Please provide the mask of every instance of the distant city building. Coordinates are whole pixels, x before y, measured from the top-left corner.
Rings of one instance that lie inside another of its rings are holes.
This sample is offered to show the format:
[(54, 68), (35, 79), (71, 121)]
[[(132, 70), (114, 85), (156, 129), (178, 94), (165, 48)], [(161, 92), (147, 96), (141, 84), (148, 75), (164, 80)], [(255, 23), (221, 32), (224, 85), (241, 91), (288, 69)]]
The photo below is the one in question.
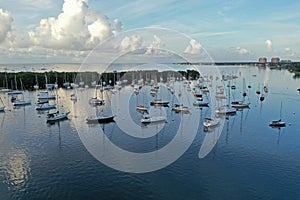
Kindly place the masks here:
[(272, 63), (276, 64), (280, 62), (280, 58), (276, 57), (271, 59), (271, 63)]
[(267, 61), (267, 59), (268, 58), (263, 57), (259, 58), (259, 63), (264, 63), (264, 65)]
[(285, 64), (289, 64), (293, 62), (290, 60), (281, 60), (280, 62)]

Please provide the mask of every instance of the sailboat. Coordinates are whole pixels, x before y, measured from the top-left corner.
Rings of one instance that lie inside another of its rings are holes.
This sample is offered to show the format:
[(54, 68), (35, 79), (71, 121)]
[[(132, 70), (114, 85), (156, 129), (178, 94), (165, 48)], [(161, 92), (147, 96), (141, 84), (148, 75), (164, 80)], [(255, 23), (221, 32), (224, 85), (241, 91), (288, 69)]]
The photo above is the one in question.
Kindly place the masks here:
[(193, 102), (193, 106), (202, 107), (208, 107), (209, 103), (207, 101), (203, 101), (203, 98), (195, 98), (197, 99)]
[(146, 105), (145, 107), (145, 101), (146, 95), (144, 90), (143, 93), (143, 104), (138, 104), (138, 94), (137, 97), (137, 103), (136, 110), (143, 113), (144, 112), (148, 112), (148, 108), (149, 109)]
[(218, 125), (220, 121), (220, 119), (218, 118), (205, 118), (204, 122), (203, 123), (204, 127), (207, 128), (213, 127)]
[(153, 116), (149, 115), (151, 114), (145, 113), (142, 118), (141, 121), (141, 123), (145, 124), (150, 123), (155, 123), (166, 122), (167, 118), (164, 116)]
[[(22, 106), (31, 105), (31, 100), (24, 100), (24, 94), (22, 94), (23, 98), (22, 100), (18, 100), (14, 101), (13, 106)], [(21, 78), (20, 80), (21, 84), (21, 88), (23, 88), (23, 84)]]
[(178, 112), (188, 113), (190, 110), (191, 109), (186, 106), (183, 106), (183, 104), (175, 104), (172, 108), (173, 111)]
[(36, 80), (36, 84), (32, 87), (36, 90), (40, 89), (39, 88), (39, 84), (38, 81), (37, 74), (35, 76)]
[(45, 122), (52, 124), (50, 123), (55, 123), (55, 122), (63, 120), (68, 119), (68, 114), (71, 112), (61, 112), (59, 111), (58, 100), (57, 102), (57, 106), (58, 108), (56, 112), (50, 113), (47, 115), (47, 121)]
[[(90, 104), (95, 106), (100, 105), (104, 105), (104, 101), (102, 97), (102, 99), (98, 99), (97, 94), (97, 90), (98, 86), (99, 88), (103, 86), (100, 85), (96, 85), (95, 88), (94, 97), (91, 97), (88, 102)], [(103, 91), (103, 89), (100, 90)]]
[(245, 96), (246, 98), (247, 94), (245, 90), (246, 90), (245, 87), (245, 79), (243, 79), (243, 100), (241, 101), (235, 101), (231, 102), (231, 106), (237, 109), (248, 108), (249, 108), (250, 103), (246, 103), (245, 100)]
[(0, 96), (0, 100), (2, 104), (2, 106), (0, 106), (0, 112), (4, 112), (5, 110), (5, 106), (3, 101), (1, 97)]
[(7, 92), (7, 95), (13, 95), (11, 96), (16, 95), (22, 94), (22, 91), (19, 91), (17, 85), (17, 80), (15, 75), (15, 90)]
[(168, 107), (169, 105), (168, 106), (169, 102), (170, 101), (165, 101), (161, 99), (154, 99), (154, 100), (150, 102), (151, 107), (152, 106), (156, 105)]
[[(104, 113), (103, 107), (103, 105), (100, 113), (98, 110), (98, 106), (95, 107), (96, 111), (96, 116), (92, 117), (90, 117), (86, 118), (87, 123), (107, 123), (112, 122), (114, 121), (114, 117), (115, 117), (113, 114), (109, 113)], [(99, 101), (104, 102), (103, 97), (103, 93), (102, 95), (102, 99)]]
[(38, 110), (45, 110), (56, 109), (56, 105), (54, 104), (38, 104), (35, 109)]
[[(237, 108), (231, 107), (228, 105), (222, 105), (224, 106), (220, 106), (216, 108), (215, 113), (221, 115), (231, 115), (236, 114), (236, 109)], [(229, 92), (228, 90), (229, 96), (228, 94), (229, 99), (228, 97), (228, 102), (230, 102), (230, 81), (228, 85), (228, 88)]]
[(11, 91), (12, 90), (8, 88), (8, 84), (7, 75), (5, 72), (5, 87), (0, 89), (0, 92), (6, 93)]
[(65, 113), (61, 113), (58, 111), (54, 113), (49, 113), (47, 117), (47, 123), (50, 123), (66, 119), (68, 119), (68, 116), (69, 112)]
[(51, 94), (50, 95), (48, 91), (43, 91), (39, 93), (38, 96), (38, 100), (55, 100), (56, 99), (56, 95)]
[(269, 123), (269, 126), (274, 127), (285, 127), (286, 125), (286, 123), (285, 122), (281, 120), (282, 114), (282, 102), (281, 102), (280, 117), (280, 119), (278, 120), (274, 120)]

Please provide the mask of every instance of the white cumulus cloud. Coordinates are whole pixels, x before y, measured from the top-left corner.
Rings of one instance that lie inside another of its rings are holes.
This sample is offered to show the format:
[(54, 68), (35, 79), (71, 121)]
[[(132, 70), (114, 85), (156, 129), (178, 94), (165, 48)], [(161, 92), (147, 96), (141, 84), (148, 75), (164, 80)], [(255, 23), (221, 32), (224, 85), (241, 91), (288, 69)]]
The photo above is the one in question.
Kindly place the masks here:
[(273, 46), (272, 41), (268, 39), (268, 40), (265, 41), (266, 46), (268, 51), (273, 51)]
[(132, 52), (138, 50), (142, 48), (143, 40), (141, 36), (137, 35), (131, 35), (133, 36), (128, 36), (124, 37), (124, 38), (121, 42), (120, 46), (120, 50), (124, 52)]
[[(36, 27), (34, 31), (29, 32), (29, 36), (30, 40), (34, 45), (46, 47), (46, 48), (61, 49), (86, 50), (91, 49), (104, 40), (108, 37), (112, 35), (112, 29), (107, 17), (95, 12), (87, 6), (88, 0), (64, 0), (64, 1), (61, 13), (56, 17), (50, 17), (46, 19), (42, 19), (38, 27)], [(117, 20), (115, 24), (116, 31), (120, 31), (122, 27), (120, 22)]]
[(146, 54), (151, 55), (157, 55), (165, 53), (164, 51), (165, 45), (161, 39), (161, 38), (156, 35), (154, 35), (153, 38), (153, 40), (149, 47), (147, 49)]
[(0, 44), (6, 42), (8, 43), (13, 42), (14, 38), (12, 25), (13, 23), (13, 18), (9, 12), (2, 9), (0, 9)]
[(184, 53), (193, 54), (200, 54), (202, 52), (202, 48), (201, 44), (199, 44), (196, 40), (192, 39), (193, 40), (190, 40), (189, 44), (184, 51)]

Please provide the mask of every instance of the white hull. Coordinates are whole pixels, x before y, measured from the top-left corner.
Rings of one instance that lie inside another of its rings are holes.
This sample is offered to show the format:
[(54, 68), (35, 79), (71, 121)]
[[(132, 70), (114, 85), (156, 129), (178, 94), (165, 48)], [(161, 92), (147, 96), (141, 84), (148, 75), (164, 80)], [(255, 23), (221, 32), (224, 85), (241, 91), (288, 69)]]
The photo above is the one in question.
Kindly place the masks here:
[(187, 107), (183, 106), (176, 106), (172, 108), (173, 111), (178, 112), (188, 112), (191, 110)]
[(22, 92), (17, 90), (13, 91), (7, 92), (8, 95), (17, 95), (22, 94)]
[(42, 104), (41, 105), (36, 107), (35, 109), (38, 110), (45, 110), (56, 109), (56, 105), (52, 105)]
[(236, 108), (226, 107), (219, 107), (221, 108), (217, 108), (215, 112), (217, 114), (235, 114), (236, 112)]
[(21, 101), (17, 101), (13, 103), (13, 106), (21, 106), (30, 105), (31, 104), (31, 100), (25, 100), (23, 101), (22, 99)]
[(67, 117), (68, 113), (52, 113), (54, 114), (49, 114), (47, 120), (47, 122), (54, 122), (62, 120), (67, 119)]
[(47, 100), (47, 99), (51, 100), (52, 98), (52, 100), (56, 99), (56, 96), (54, 95), (52, 95), (47, 92), (40, 92), (38, 95), (38, 99), (40, 100), (44, 99), (42, 100)]
[(233, 108), (248, 108), (250, 104), (250, 103), (236, 102), (232, 102), (231, 105)]
[(204, 127), (208, 128), (211, 127), (217, 126), (219, 124), (220, 120), (216, 118), (206, 118), (204, 122), (203, 123)]
[(146, 115), (148, 116), (144, 116), (141, 120), (141, 123), (153, 123), (166, 122), (166, 117), (162, 116), (152, 116)]
[(139, 105), (135, 108), (139, 111), (143, 111), (147, 112), (148, 110), (148, 108), (142, 105)]

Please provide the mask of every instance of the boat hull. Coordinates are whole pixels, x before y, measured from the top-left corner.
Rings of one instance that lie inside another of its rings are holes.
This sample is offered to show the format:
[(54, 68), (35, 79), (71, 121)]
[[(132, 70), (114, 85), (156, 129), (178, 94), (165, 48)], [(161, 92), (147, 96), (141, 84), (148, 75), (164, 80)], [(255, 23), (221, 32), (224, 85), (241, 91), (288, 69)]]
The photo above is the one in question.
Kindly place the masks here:
[(86, 120), (88, 124), (103, 123), (115, 122), (114, 121), (114, 116), (110, 116), (106, 117), (101, 117), (91, 118), (87, 118)]

